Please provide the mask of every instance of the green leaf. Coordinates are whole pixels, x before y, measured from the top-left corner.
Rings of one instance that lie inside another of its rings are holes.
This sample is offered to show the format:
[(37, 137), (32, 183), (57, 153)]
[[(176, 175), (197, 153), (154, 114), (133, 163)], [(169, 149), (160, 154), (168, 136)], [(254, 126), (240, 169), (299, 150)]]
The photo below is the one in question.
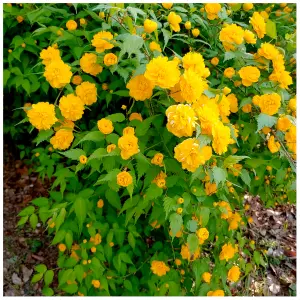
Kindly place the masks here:
[(76, 265), (74, 269), (74, 270), (76, 277), (77, 281), (79, 281), (81, 283), (83, 279), (84, 270), (82, 265)]
[(187, 226), (188, 230), (192, 232), (196, 232), (198, 225), (196, 221), (194, 220), (189, 220), (187, 224)]
[(219, 183), (224, 183), (226, 180), (227, 176), (227, 172), (226, 170), (215, 166), (212, 170), (213, 174), (214, 181), (215, 181), (218, 187)]
[(109, 189), (107, 189), (105, 193), (105, 196), (108, 201), (111, 205), (119, 210), (121, 209), (121, 201), (119, 196), (117, 192), (113, 190)]
[(66, 269), (68, 270), (64, 270), (62, 275), (61, 276), (60, 278), (59, 276), (59, 286), (61, 286), (68, 281), (71, 276), (73, 272), (73, 269)]
[(266, 114), (261, 113), (257, 118), (258, 128), (257, 127), (257, 132), (262, 129), (262, 128), (266, 126), (266, 127), (270, 127), (270, 128), (276, 124), (277, 120), (277, 118), (272, 116), (270, 116)]
[(69, 285), (65, 286), (67, 287), (62, 288), (62, 290), (70, 294), (74, 294), (76, 293), (78, 289), (78, 285), (76, 284), (71, 284)]
[(163, 28), (161, 30), (163, 34), (164, 42), (163, 50), (164, 50), (168, 43), (168, 42), (170, 39), (172, 35), (171, 32)]
[(283, 183), (286, 175), (286, 169), (279, 169), (276, 173), (276, 180), (275, 178), (276, 184), (280, 184)]
[(86, 155), (85, 151), (84, 151), (81, 149), (73, 149), (63, 152), (58, 152), (62, 155), (66, 156), (66, 157), (71, 159), (74, 160), (79, 160), (79, 157), (82, 155)]
[(124, 286), (127, 290), (132, 291), (133, 289), (132, 290), (132, 285), (130, 281), (129, 280), (125, 280), (124, 282)]
[(132, 35), (128, 33), (118, 36), (117, 40), (118, 39), (123, 39), (123, 43), (120, 46), (121, 50), (119, 54), (119, 60), (121, 60), (123, 55), (127, 53), (129, 58), (132, 54), (136, 54), (138, 57), (140, 54), (140, 50), (139, 50), (144, 44), (144, 39), (137, 35)]
[(174, 213), (170, 215), (170, 225), (173, 237), (179, 232), (183, 223), (183, 221), (182, 216), (176, 213)]
[(87, 212), (87, 201), (84, 199), (80, 197), (78, 198), (77, 198), (74, 204), (75, 213), (79, 223), (79, 227), (80, 231), (82, 230), (83, 222), (85, 221)]
[(24, 225), (27, 221), (29, 217), (27, 214), (26, 216), (20, 217), (22, 218), (18, 221), (17, 226), (19, 226)]
[[(94, 131), (87, 133), (85, 136), (74, 145), (75, 147), (79, 144), (85, 141), (89, 141), (98, 142), (104, 140), (105, 136), (102, 132), (98, 131)], [(78, 150), (76, 149), (75, 149), (73, 150)], [(70, 151), (72, 151), (71, 149)]]
[(35, 283), (39, 281), (43, 278), (43, 273), (39, 273), (37, 275), (36, 273), (33, 277), (32, 276), (31, 283)]
[(37, 198), (31, 201), (33, 204), (39, 207), (43, 207), (48, 205), (48, 198), (42, 197), (38, 197), (40, 198)]
[(52, 270), (48, 270), (45, 272), (44, 279), (44, 283), (47, 287), (48, 286), (52, 283), (54, 276), (54, 271)]
[(151, 183), (149, 187), (146, 191), (145, 193), (146, 197), (146, 200), (150, 200), (158, 198), (163, 194), (163, 189), (158, 187), (155, 183)]
[(189, 234), (187, 238), (187, 241), (189, 249), (192, 255), (197, 249), (199, 244), (199, 242), (198, 237), (193, 233), (194, 234)]
[(132, 248), (133, 250), (135, 248), (135, 244), (136, 244), (134, 236), (131, 232), (129, 232), (128, 237), (128, 242), (129, 244)]
[(251, 179), (249, 173), (246, 169), (242, 169), (240, 176), (241, 178), (244, 182), (246, 184), (250, 187), (251, 183)]
[(126, 119), (125, 118), (124, 114), (120, 113), (117, 113), (110, 115), (105, 118), (108, 119), (112, 121), (113, 122), (122, 122)]
[(48, 287), (44, 287), (42, 290), (42, 294), (45, 296), (53, 296), (54, 294), (54, 293), (53, 289)]
[(236, 56), (235, 52), (230, 51), (226, 51), (228, 52), (225, 52), (224, 58), (224, 62), (228, 61), (229, 60), (234, 59)]
[(25, 79), (23, 79), (22, 84), (21, 84), (24, 90), (26, 91), (27, 95), (30, 95), (31, 90), (30, 85), (30, 84), (29, 80)]
[(65, 237), (66, 232), (65, 230), (61, 230), (57, 232), (51, 244), (52, 245), (54, 245), (62, 241)]
[(32, 214), (29, 219), (30, 224), (33, 230), (34, 229), (35, 229), (38, 222), (38, 218), (36, 214)]
[(128, 264), (133, 264), (132, 260), (131, 259), (127, 253), (123, 252), (119, 253), (119, 256), (120, 260)]
[[(129, 91), (127, 90), (120, 90), (113, 93), (113, 94), (124, 97), (129, 97)], [(125, 120), (125, 116), (124, 118), (123, 122)], [(123, 121), (119, 121), (117, 122), (122, 122)], [(121, 115), (123, 115), (122, 113)], [(114, 121), (116, 122), (118, 121)]]
[(69, 230), (66, 234), (65, 237), (65, 242), (68, 249), (71, 249), (71, 247), (73, 243), (73, 235), (72, 231)]
[(136, 127), (136, 131), (135, 132), (136, 136), (142, 136), (146, 135), (149, 129), (151, 124), (159, 115), (154, 115), (156, 116), (152, 116), (144, 120)]
[(33, 214), (35, 210), (34, 206), (29, 206), (27, 207), (21, 211), (21, 212), (17, 215), (22, 217)]
[(107, 155), (107, 150), (104, 148), (99, 148), (97, 149), (92, 153), (88, 159), (88, 161), (90, 161), (94, 159), (102, 159), (103, 157)]
[(277, 37), (276, 23), (272, 21), (269, 19), (267, 19), (266, 24), (266, 34), (273, 39), (276, 39)]
[(233, 168), (233, 165), (238, 163), (240, 161), (244, 159), (249, 158), (248, 156), (238, 156), (230, 155), (225, 159), (223, 164), (224, 168)]
[(39, 273), (40, 273), (44, 274), (47, 270), (47, 269), (46, 265), (42, 264), (37, 265), (35, 266), (35, 270)]
[(6, 86), (7, 82), (10, 77), (11, 73), (10, 71), (6, 69), (6, 70), (3, 71), (3, 85)]
[(200, 213), (201, 226), (204, 227), (206, 226), (209, 220), (210, 213), (210, 209), (207, 207), (202, 207), (201, 206), (200, 211), (199, 215)]
[(55, 132), (51, 129), (47, 130), (43, 130), (39, 131), (38, 136), (34, 139), (34, 143), (35, 141), (37, 146), (38, 145), (42, 142), (49, 139), (53, 134)]
[(63, 223), (65, 219), (66, 213), (66, 209), (64, 208), (63, 207), (60, 211), (60, 212), (55, 221), (55, 225), (56, 231), (58, 231), (60, 227)]
[(163, 204), (166, 215), (166, 219), (170, 211), (172, 211), (176, 209), (177, 205), (177, 200), (175, 198), (165, 197), (163, 200)]

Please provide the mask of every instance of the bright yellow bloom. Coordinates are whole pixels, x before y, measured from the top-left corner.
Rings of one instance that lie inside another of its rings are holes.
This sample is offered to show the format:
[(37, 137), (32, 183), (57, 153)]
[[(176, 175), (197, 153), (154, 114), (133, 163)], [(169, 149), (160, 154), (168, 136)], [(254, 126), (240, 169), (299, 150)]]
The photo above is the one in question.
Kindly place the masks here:
[(296, 153), (296, 126), (292, 124), (289, 130), (285, 135), (285, 138), (288, 149), (294, 153)]
[(79, 75), (75, 75), (72, 79), (72, 83), (76, 85), (80, 85), (81, 84), (83, 80), (81, 76)]
[(72, 121), (76, 121), (82, 118), (82, 116), (84, 112), (84, 105), (81, 99), (73, 94), (69, 94), (69, 95), (61, 97), (59, 103), (59, 107), (62, 114), (65, 118)]
[(253, 83), (258, 82), (260, 76), (260, 72), (258, 68), (256, 67), (251, 66), (247, 66), (241, 68), (238, 73), (240, 76), (242, 80), (242, 84), (247, 87), (251, 86), (252, 84)]
[(252, 17), (250, 17), (250, 23), (257, 34), (259, 38), (263, 38), (266, 33), (266, 24), (264, 19), (258, 12), (254, 12)]
[(109, 32), (105, 31), (101, 31), (93, 36), (92, 42), (92, 46), (96, 47), (96, 52), (101, 53), (105, 51), (111, 49), (115, 46), (109, 42), (113, 39), (113, 35)]
[(156, 153), (152, 159), (151, 162), (152, 164), (157, 165), (162, 167), (163, 165), (163, 161), (164, 155), (161, 153)]
[(276, 93), (271, 93), (273, 94), (267, 94), (260, 96), (256, 96), (256, 102), (257, 104), (260, 108), (262, 113), (270, 115), (272, 115), (276, 114), (281, 106), (281, 99), (280, 95)]
[(53, 104), (49, 104), (49, 102), (40, 102), (36, 104), (33, 104), (31, 109), (27, 111), (27, 115), (29, 119), (29, 122), (36, 128), (40, 130), (47, 130), (51, 128), (58, 120), (55, 115), (55, 107)]
[(193, 256), (190, 252), (188, 245), (182, 245), (181, 248), (181, 253), (180, 253), (183, 259), (185, 259), (189, 261), (193, 261), (198, 258), (200, 257), (200, 250), (198, 247), (196, 250), (193, 254)]
[(179, 81), (180, 77), (180, 71), (179, 71), (177, 63), (173, 61), (168, 61), (168, 57), (164, 57), (158, 56), (160, 57), (154, 58), (148, 63), (146, 67), (146, 71), (144, 75), (146, 79), (150, 80), (153, 84), (158, 86), (162, 88), (170, 88), (174, 86)]
[(167, 20), (168, 20), (169, 23), (172, 30), (176, 32), (179, 32), (180, 31), (180, 27), (179, 23), (182, 21), (181, 17), (174, 12), (171, 12), (168, 16)]
[(81, 83), (80, 85), (76, 87), (76, 94), (82, 101), (84, 105), (91, 105), (97, 101), (97, 89), (95, 84), (86, 81), (86, 82)]
[(290, 128), (291, 124), (291, 121), (285, 116), (278, 118), (277, 123), (277, 129), (282, 131), (286, 131)]
[(222, 260), (226, 260), (227, 261), (234, 257), (235, 253), (237, 252), (236, 245), (232, 246), (229, 242), (228, 244), (224, 244), (222, 247), (222, 250), (219, 257), (221, 261)]
[(54, 48), (54, 47), (49, 46), (47, 49), (43, 49), (40, 53), (40, 58), (42, 59), (42, 63), (46, 66), (50, 64), (52, 62), (57, 60), (61, 60), (61, 58), (59, 50)]
[(64, 252), (66, 249), (66, 245), (61, 243), (61, 244), (58, 245), (58, 247), (60, 252)]
[(224, 126), (222, 122), (217, 122), (213, 128), (212, 129), (213, 141), (212, 145), (215, 152), (220, 155), (226, 152), (227, 150), (227, 148), (230, 143), (231, 138), (230, 133), (230, 128), (226, 126)]
[(117, 56), (116, 55), (112, 53), (109, 53), (105, 55), (104, 58), (104, 64), (107, 66), (109, 66), (117, 64), (118, 60)]
[(87, 162), (87, 157), (84, 155), (80, 155), (79, 160), (81, 164), (86, 164)]
[(228, 118), (227, 118), (230, 114), (230, 102), (224, 94), (223, 93), (221, 100), (218, 99), (220, 99), (220, 95), (217, 95), (216, 97), (212, 99), (218, 105), (219, 113), (222, 119), (222, 121), (226, 123), (229, 122)]
[(111, 144), (107, 146), (107, 152), (110, 153), (114, 150), (115, 150), (117, 146), (115, 144)]
[(92, 284), (94, 287), (95, 288), (100, 288), (101, 285), (99, 280), (92, 280)]
[(57, 121), (61, 124), (58, 126), (54, 127), (54, 130), (57, 131), (61, 129), (67, 129), (72, 131), (73, 130), (75, 126), (74, 122), (66, 119), (65, 118), (62, 122), (61, 120)]
[(124, 130), (123, 132), (123, 136), (119, 138), (118, 143), (118, 147), (119, 147), (121, 151), (120, 155), (121, 154), (122, 159), (126, 160), (128, 159), (139, 152), (138, 142), (138, 138), (134, 135), (134, 131), (130, 133), (124, 134)]
[(186, 29), (189, 30), (191, 29), (191, 25), (192, 26), (190, 21), (186, 21), (185, 26)]
[(200, 53), (194, 52), (189, 52), (183, 56), (182, 60), (182, 64), (184, 68), (184, 69), (188, 70), (190, 69), (197, 73), (199, 76), (204, 77), (203, 75), (205, 74), (205, 65), (203, 57)]
[(166, 182), (165, 178), (168, 176), (163, 172), (161, 171), (154, 179), (152, 182), (156, 184), (157, 186), (161, 188), (165, 188)]
[(61, 60), (55, 60), (50, 62), (45, 68), (44, 76), (49, 83), (53, 88), (61, 88), (65, 86), (66, 84), (70, 83), (72, 75), (71, 68), (70, 66), (66, 64)]
[(129, 117), (129, 121), (136, 120), (138, 120), (142, 122), (143, 120), (142, 115), (139, 113), (133, 112), (135, 113), (131, 113)]
[(229, 25), (225, 25), (220, 32), (219, 38), (223, 45), (226, 51), (233, 50), (235, 49), (235, 45), (239, 45), (243, 43), (244, 39), (244, 33), (243, 28), (235, 24), (231, 24)]
[(130, 79), (130, 80), (125, 87), (129, 89), (129, 95), (138, 101), (143, 101), (150, 98), (151, 97), (153, 92), (154, 84), (143, 75), (138, 75), (134, 77)]
[(209, 283), (210, 283), (212, 275), (208, 272), (204, 272), (202, 275), (202, 278), (204, 282)]
[(97, 122), (97, 124), (99, 131), (106, 135), (112, 133), (114, 129), (112, 121), (108, 119), (104, 118), (103, 118)]
[(241, 271), (240, 273), (240, 268), (238, 266), (234, 266), (228, 271), (227, 278), (228, 280), (232, 282), (237, 282), (239, 279), (240, 275)]
[(225, 69), (224, 72), (224, 76), (230, 79), (235, 75), (235, 71), (234, 68), (230, 67), (229, 67)]
[(275, 137), (273, 135), (269, 138), (268, 143), (268, 147), (271, 153), (275, 153), (279, 151), (280, 147), (280, 143), (275, 141)]
[(123, 171), (121, 172), (117, 175), (117, 184), (123, 187), (127, 187), (128, 186), (131, 184), (132, 184), (133, 180), (131, 175), (129, 175), (131, 174), (125, 171)]
[(162, 52), (161, 48), (159, 44), (153, 41), (152, 41), (149, 46), (151, 51), (154, 52), (152, 51), (157, 51)]
[(80, 60), (80, 66), (82, 70), (86, 73), (96, 76), (103, 71), (103, 67), (97, 63), (97, 55), (96, 55), (92, 53), (85, 53)]
[(208, 3), (210, 4), (205, 4), (205, 7), (204, 7), (207, 14), (207, 18), (210, 20), (214, 20), (214, 19), (218, 18), (218, 14), (221, 10), (222, 8), (220, 4), (216, 3)]
[(181, 94), (180, 83), (177, 83), (174, 87), (170, 88), (170, 95), (176, 102), (180, 103), (184, 103), (185, 101), (185, 100), (182, 96)]
[(50, 142), (52, 145), (54, 149), (63, 150), (64, 150), (68, 149), (71, 145), (72, 141), (73, 141), (74, 137), (72, 130), (64, 129), (59, 129), (55, 134), (50, 140)]
[(260, 47), (257, 52), (259, 56), (262, 56), (267, 59), (271, 60), (276, 59), (276, 57), (280, 54), (278, 49), (273, 45), (269, 43), (262, 43)]
[(280, 87), (285, 89), (289, 88), (287, 87), (293, 83), (292, 78), (290, 75), (290, 72), (283, 70), (284, 71), (274, 72), (269, 76), (269, 80), (278, 82)]
[(235, 95), (236, 94), (230, 94), (226, 96), (230, 104), (230, 110), (233, 114), (234, 113), (238, 112), (238, 101)]
[(242, 111), (245, 113), (250, 113), (252, 110), (252, 105), (250, 104), (246, 104), (242, 107)]
[(19, 15), (19, 16), (16, 17), (16, 18), (18, 22), (18, 23), (22, 23), (24, 20), (24, 18), (23, 17)]
[(243, 10), (247, 12), (248, 11), (252, 9), (253, 9), (254, 5), (251, 3), (244, 3), (243, 6)]
[(194, 37), (198, 37), (200, 33), (200, 30), (197, 28), (195, 28), (192, 30), (192, 34)]
[(176, 105), (173, 105), (169, 107), (166, 111), (166, 115), (168, 119), (167, 127), (168, 131), (169, 131), (178, 137), (182, 137), (185, 136), (187, 137), (192, 136), (193, 132), (195, 129), (195, 124), (196, 118), (194, 110), (188, 105), (180, 104)]
[(103, 208), (104, 204), (104, 202), (101, 198), (97, 203), (97, 207), (99, 208)]
[[(231, 230), (235, 230), (237, 229), (239, 224), (242, 220), (240, 214), (236, 212), (237, 213), (233, 213), (228, 219), (229, 224), (229, 228), (227, 229)], [(230, 210), (231, 212), (231, 207)]]
[(170, 271), (170, 269), (163, 261), (159, 261), (155, 260), (151, 262), (151, 271), (155, 274), (161, 277), (162, 276), (166, 275), (166, 273)]
[(180, 266), (182, 263), (180, 259), (175, 259), (175, 261), (174, 261), (176, 266)]
[(158, 25), (157, 24), (156, 22), (148, 19), (147, 18), (144, 22), (144, 31), (147, 33), (151, 33), (156, 30)]
[(214, 296), (212, 297), (221, 296), (225, 296), (224, 291), (222, 290), (217, 290), (213, 291), (209, 291), (207, 294), (207, 296)]
[(199, 240), (200, 245), (204, 243), (204, 241), (208, 239), (209, 235), (209, 231), (205, 228), (200, 228), (200, 229), (196, 231), (196, 234)]
[(80, 21), (80, 25), (86, 25), (87, 23), (87, 21), (83, 18), (81, 18)]
[(244, 33), (244, 39), (246, 43), (251, 44), (256, 44), (257, 39), (256, 38), (254, 34), (254, 33), (249, 30), (245, 30)]
[(166, 9), (171, 9), (173, 5), (173, 3), (162, 3), (162, 6)]
[(261, 11), (260, 14), (264, 19), (265, 20), (267, 20), (269, 17), (268, 13), (265, 11)]
[(73, 20), (69, 20), (68, 22), (67, 20), (66, 26), (69, 31), (73, 31), (76, 30), (77, 26), (77, 23)]
[(217, 187), (216, 183), (210, 183), (209, 181), (205, 183), (205, 193), (209, 196), (217, 192)]
[(211, 59), (211, 64), (215, 66), (218, 65), (219, 61), (220, 60), (216, 57), (215, 57)]

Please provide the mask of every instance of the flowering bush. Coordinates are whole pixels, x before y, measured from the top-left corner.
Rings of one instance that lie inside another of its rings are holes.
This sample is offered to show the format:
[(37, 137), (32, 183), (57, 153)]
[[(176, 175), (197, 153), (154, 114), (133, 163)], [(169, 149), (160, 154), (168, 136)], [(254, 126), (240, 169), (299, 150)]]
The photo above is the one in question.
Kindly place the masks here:
[[(265, 266), (267, 257), (244, 237), (243, 230), (253, 219), (244, 198), (245, 193), (259, 195), (266, 206), (295, 201), (296, 121), (295, 68), (295, 5), (277, 4), (164, 4), (59, 4), (44, 4), (4, 5), (6, 31), (26, 25), (27, 31), (6, 41), (4, 83), (6, 88), (26, 93), (21, 106), (24, 119), (20, 122), (35, 136), (34, 161), (42, 179), (46, 176), (54, 180), (48, 198), (37, 198), (20, 213), (19, 227), (29, 222), (33, 229), (41, 221), (58, 247), (58, 285), (54, 290), (72, 294), (89, 296), (112, 295), (191, 295), (224, 296), (238, 293), (236, 284), (260, 266)], [(54, 295), (52, 284), (54, 272), (39, 264), (31, 282), (44, 281), (43, 295)]]

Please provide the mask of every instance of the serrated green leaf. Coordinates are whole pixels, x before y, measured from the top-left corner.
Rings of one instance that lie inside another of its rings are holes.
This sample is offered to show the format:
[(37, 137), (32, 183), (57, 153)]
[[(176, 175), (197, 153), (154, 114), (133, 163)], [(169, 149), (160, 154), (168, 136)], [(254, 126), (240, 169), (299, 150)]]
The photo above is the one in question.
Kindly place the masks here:
[(264, 127), (270, 127), (270, 128), (276, 124), (277, 123), (277, 119), (276, 117), (261, 113), (257, 118), (257, 122), (258, 126), (257, 128), (257, 132), (263, 128)]
[(181, 229), (181, 225), (182, 227), (183, 221), (182, 216), (176, 213), (174, 213), (170, 215), (170, 225), (173, 238)]
[(82, 155), (86, 155), (85, 151), (81, 149), (73, 149), (63, 152), (58, 152), (62, 155), (66, 156), (66, 157), (71, 159), (74, 160), (79, 160), (79, 157)]
[(194, 220), (189, 220), (187, 224), (187, 226), (188, 230), (192, 232), (196, 232), (198, 225), (196, 221)]
[(241, 179), (243, 180), (245, 184), (247, 184), (250, 188), (251, 183), (251, 179), (249, 173), (246, 169), (242, 169), (241, 173), (240, 174)]
[(121, 208), (121, 201), (119, 196), (117, 192), (113, 190), (109, 189), (107, 189), (105, 193), (105, 196), (109, 203), (114, 207), (120, 210)]
[(38, 145), (42, 142), (49, 139), (53, 134), (55, 132), (51, 129), (47, 130), (43, 130), (39, 131), (38, 136), (34, 139), (34, 143), (35, 141), (37, 146)]
[(226, 170), (215, 166), (212, 170), (213, 174), (213, 178), (217, 185), (218, 187), (219, 183), (224, 183), (226, 180), (227, 176), (227, 172)]
[[(74, 145), (75, 147), (79, 144), (85, 141), (88, 141), (99, 142), (103, 140), (104, 140), (105, 136), (102, 132), (98, 131), (93, 131), (88, 133)], [(73, 149), (76, 150), (78, 149)], [(73, 150), (68, 150), (71, 151)]]

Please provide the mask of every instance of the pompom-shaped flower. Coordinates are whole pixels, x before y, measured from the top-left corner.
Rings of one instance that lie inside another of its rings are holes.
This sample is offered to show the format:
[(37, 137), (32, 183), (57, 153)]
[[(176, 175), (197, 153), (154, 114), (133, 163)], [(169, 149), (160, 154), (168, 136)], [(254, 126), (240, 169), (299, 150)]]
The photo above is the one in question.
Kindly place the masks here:
[(260, 76), (260, 72), (258, 68), (256, 67), (251, 66), (247, 66), (241, 68), (238, 73), (240, 76), (242, 80), (242, 84), (247, 87), (251, 86), (252, 84), (253, 83), (258, 82)]
[(51, 63), (46, 66), (45, 69), (44, 76), (49, 83), (53, 88), (61, 88), (65, 86), (66, 84), (70, 83), (72, 75), (71, 68), (70, 66), (66, 64), (61, 60), (54, 60), (56, 61), (51, 61)]
[(205, 72), (205, 65), (203, 57), (200, 53), (193, 52), (189, 52), (183, 56), (182, 61), (183, 67), (187, 70), (191, 69), (192, 70), (202, 77)]
[(103, 71), (103, 67), (97, 63), (97, 55), (96, 55), (92, 53), (85, 53), (80, 60), (80, 66), (82, 70), (86, 73), (96, 76)]
[(157, 186), (161, 188), (165, 188), (166, 182), (165, 178), (167, 177), (166, 173), (165, 173), (161, 171), (154, 179), (152, 182), (156, 184)]
[(230, 79), (235, 75), (235, 72), (234, 68), (230, 67), (228, 69), (227, 67), (224, 71), (224, 76)]
[(154, 84), (143, 75), (138, 75), (134, 77), (130, 79), (130, 80), (125, 87), (129, 89), (129, 95), (138, 101), (143, 101), (150, 98), (151, 97), (153, 92)]
[(296, 153), (296, 126), (292, 124), (289, 130), (285, 135), (285, 138), (288, 149), (294, 153)]
[(257, 34), (259, 38), (263, 38), (266, 33), (266, 24), (264, 19), (258, 12), (254, 12), (253, 16), (251, 17), (250, 18), (250, 23)]
[(180, 82), (181, 95), (184, 100), (189, 103), (191, 103), (196, 102), (196, 101), (202, 94), (207, 87), (207, 85), (205, 81), (195, 72), (191, 69), (189, 69), (184, 72), (185, 73), (181, 76), (179, 84)]
[(31, 109), (27, 111), (27, 115), (29, 119), (29, 122), (36, 128), (40, 130), (47, 130), (51, 128), (57, 121), (57, 119), (55, 115), (55, 107), (53, 104), (49, 104), (49, 102), (40, 102), (36, 104), (33, 104)]
[(204, 159), (202, 154), (200, 150), (199, 142), (195, 139), (194, 138), (190, 138), (185, 140), (174, 148), (174, 152), (175, 152), (174, 158), (182, 164), (182, 168), (187, 170), (191, 172), (195, 172), (195, 171), (200, 165), (204, 163)]
[(257, 51), (259, 56), (262, 56), (267, 59), (272, 60), (274, 59), (280, 54), (277, 48), (273, 45), (269, 43), (263, 43)]
[(182, 137), (184, 136), (188, 137), (192, 135), (194, 130), (195, 130), (195, 124), (196, 118), (194, 110), (188, 105), (180, 104), (176, 105), (173, 105), (169, 107), (166, 111), (166, 115), (168, 119), (167, 127), (168, 131), (169, 131), (178, 137)]
[(182, 21), (181, 17), (174, 12), (170, 12), (170, 14), (169, 14), (167, 19), (169, 23), (172, 30), (176, 32), (179, 32), (180, 31), (180, 27), (179, 23)]
[(238, 112), (238, 100), (236, 96), (234, 95), (236, 94), (230, 94), (226, 96), (229, 101), (230, 105), (230, 110), (233, 114), (234, 113)]
[(213, 99), (216, 103), (217, 104), (219, 109), (219, 113), (221, 117), (223, 122), (229, 122), (228, 118), (227, 118), (230, 114), (230, 102), (227, 97), (223, 94), (221, 100), (220, 99), (220, 95), (218, 95)]
[(72, 82), (74, 85), (80, 85), (81, 84), (83, 80), (81, 76), (79, 75), (75, 75), (74, 77), (73, 75)]
[(111, 153), (112, 151), (116, 149), (117, 146), (115, 144), (111, 144), (107, 146), (107, 153)]
[(64, 150), (68, 149), (71, 145), (72, 141), (73, 141), (74, 137), (72, 130), (68, 129), (59, 129), (55, 134), (50, 140), (50, 142), (52, 145), (54, 149), (63, 150)]
[(290, 98), (288, 105), (288, 106), (294, 113), (296, 110), (296, 98), (295, 97), (291, 99)]
[(170, 269), (163, 261), (159, 261), (155, 260), (151, 262), (151, 271), (155, 274), (161, 277), (162, 276), (166, 275), (166, 273), (170, 271)]
[(275, 141), (275, 137), (273, 135), (269, 138), (268, 143), (268, 149), (269, 149), (271, 153), (275, 153), (279, 151), (280, 149), (280, 143)]
[(218, 14), (221, 10), (222, 8), (220, 4), (216, 3), (209, 3), (204, 5), (206, 6), (204, 7), (207, 14), (207, 18), (210, 20), (214, 20), (214, 19), (218, 18)]
[(174, 87), (170, 88), (170, 95), (176, 102), (180, 103), (184, 103), (185, 101), (185, 100), (182, 96), (181, 94), (180, 83), (177, 83)]
[(192, 34), (194, 37), (198, 37), (200, 33), (200, 30), (197, 28), (195, 28), (192, 30)]
[(290, 85), (293, 83), (292, 78), (290, 75), (290, 72), (283, 70), (278, 72), (274, 72), (269, 76), (269, 80), (278, 82), (280, 87), (286, 89), (287, 89), (289, 85)]
[(225, 244), (222, 246), (222, 250), (219, 257), (221, 261), (222, 260), (226, 260), (227, 261), (234, 257), (234, 256), (237, 251), (236, 246), (232, 246), (232, 244), (228, 243), (229, 244)]
[(152, 164), (157, 165), (162, 167), (163, 165), (163, 161), (164, 155), (161, 153), (156, 153), (152, 159), (151, 162)]
[(209, 291), (207, 294), (207, 296), (214, 296), (212, 297), (221, 296), (225, 296), (225, 294), (223, 290), (217, 290), (213, 291)]
[(291, 121), (285, 116), (278, 118), (277, 123), (277, 129), (281, 131), (286, 131), (290, 128), (291, 124)]
[(59, 104), (59, 107), (62, 114), (65, 118), (72, 121), (75, 121), (80, 120), (84, 112), (84, 105), (81, 99), (73, 94), (69, 94), (69, 95), (61, 97)]
[(162, 3), (162, 6), (166, 9), (171, 9), (173, 5), (173, 3)]
[(230, 24), (232, 25), (226, 25), (220, 32), (219, 38), (223, 45), (226, 51), (233, 50), (235, 49), (235, 45), (239, 45), (243, 43), (244, 39), (244, 33), (243, 28), (235, 24)]
[(157, 24), (156, 22), (149, 19), (146, 19), (144, 22), (144, 31), (147, 33), (151, 33), (157, 29)]
[(109, 42), (113, 39), (113, 35), (109, 32), (105, 31), (101, 31), (93, 36), (92, 42), (92, 46), (96, 47), (96, 52), (101, 53), (105, 51), (111, 49), (115, 46)]
[(213, 126), (212, 133), (213, 137), (213, 141), (212, 145), (215, 152), (220, 155), (226, 152), (227, 150), (227, 148), (230, 143), (231, 139), (230, 132), (230, 128), (226, 126), (224, 126), (222, 122), (218, 122)]
[(67, 20), (66, 26), (69, 31), (73, 31), (76, 30), (77, 26), (77, 23), (73, 20), (69, 20), (68, 22)]
[(118, 60), (117, 56), (116, 55), (112, 53), (109, 53), (105, 55), (104, 58), (104, 64), (107, 66), (109, 66), (117, 64)]
[(157, 51), (162, 52), (161, 48), (159, 44), (153, 41), (149, 44), (150, 51), (151, 49), (152, 53), (153, 51)]
[(240, 275), (241, 271), (240, 273), (240, 268), (238, 266), (234, 266), (228, 271), (227, 278), (228, 280), (232, 282), (237, 282), (239, 279)]
[(204, 282), (209, 283), (210, 283), (212, 275), (208, 272), (204, 272), (202, 275), (202, 278)]
[(139, 113), (138, 113), (135, 112), (131, 113), (129, 117), (129, 121), (136, 120), (138, 120), (142, 122), (143, 120), (142, 115)]
[(121, 151), (120, 155), (121, 154), (122, 159), (126, 160), (128, 159), (139, 152), (138, 142), (138, 138), (134, 135), (134, 131), (132, 132), (128, 131), (127, 133), (123, 131), (123, 136), (121, 136), (118, 140), (118, 147), (119, 147)]
[(196, 234), (199, 240), (200, 245), (204, 243), (204, 241), (208, 239), (209, 235), (209, 231), (205, 228), (200, 228), (200, 229), (196, 231)]
[(112, 121), (108, 119), (104, 118), (103, 118), (97, 122), (97, 124), (99, 131), (106, 135), (112, 133), (114, 129)]
[(245, 30), (244, 33), (244, 39), (246, 43), (251, 44), (256, 44), (257, 39), (256, 38), (254, 34), (254, 33), (249, 30)]
[(52, 62), (57, 60), (61, 60), (60, 54), (59, 50), (54, 48), (54, 47), (49, 46), (47, 49), (43, 49), (40, 54), (40, 58), (42, 59), (42, 63), (46, 66), (50, 64)]
[(88, 82), (84, 82), (77, 86), (76, 89), (76, 94), (82, 101), (84, 105), (91, 105), (97, 101), (97, 89), (95, 84), (93, 83)]
[(179, 71), (177, 63), (173, 61), (168, 61), (168, 58), (159, 56), (160, 57), (154, 58), (148, 63), (146, 67), (146, 71), (144, 75), (146, 79), (150, 80), (153, 84), (158, 86), (162, 88), (167, 88), (167, 89), (172, 87), (179, 81), (180, 77), (180, 71)]
[(183, 259), (185, 259), (189, 261), (193, 261), (198, 258), (200, 257), (200, 250), (198, 247), (196, 250), (193, 254), (193, 256), (189, 249), (188, 245), (184, 245), (184, 243), (181, 247), (181, 253), (180, 253)]
[(267, 94), (260, 96), (256, 98), (258, 103), (257, 104), (260, 108), (262, 113), (269, 115), (273, 115), (277, 113), (281, 105), (281, 99), (280, 95), (276, 93), (271, 93), (273, 94)]
[(133, 180), (132, 181), (132, 177), (130, 173), (126, 171), (121, 171), (123, 172), (118, 173), (117, 178), (117, 184), (123, 187), (127, 187), (128, 185), (132, 184)]

